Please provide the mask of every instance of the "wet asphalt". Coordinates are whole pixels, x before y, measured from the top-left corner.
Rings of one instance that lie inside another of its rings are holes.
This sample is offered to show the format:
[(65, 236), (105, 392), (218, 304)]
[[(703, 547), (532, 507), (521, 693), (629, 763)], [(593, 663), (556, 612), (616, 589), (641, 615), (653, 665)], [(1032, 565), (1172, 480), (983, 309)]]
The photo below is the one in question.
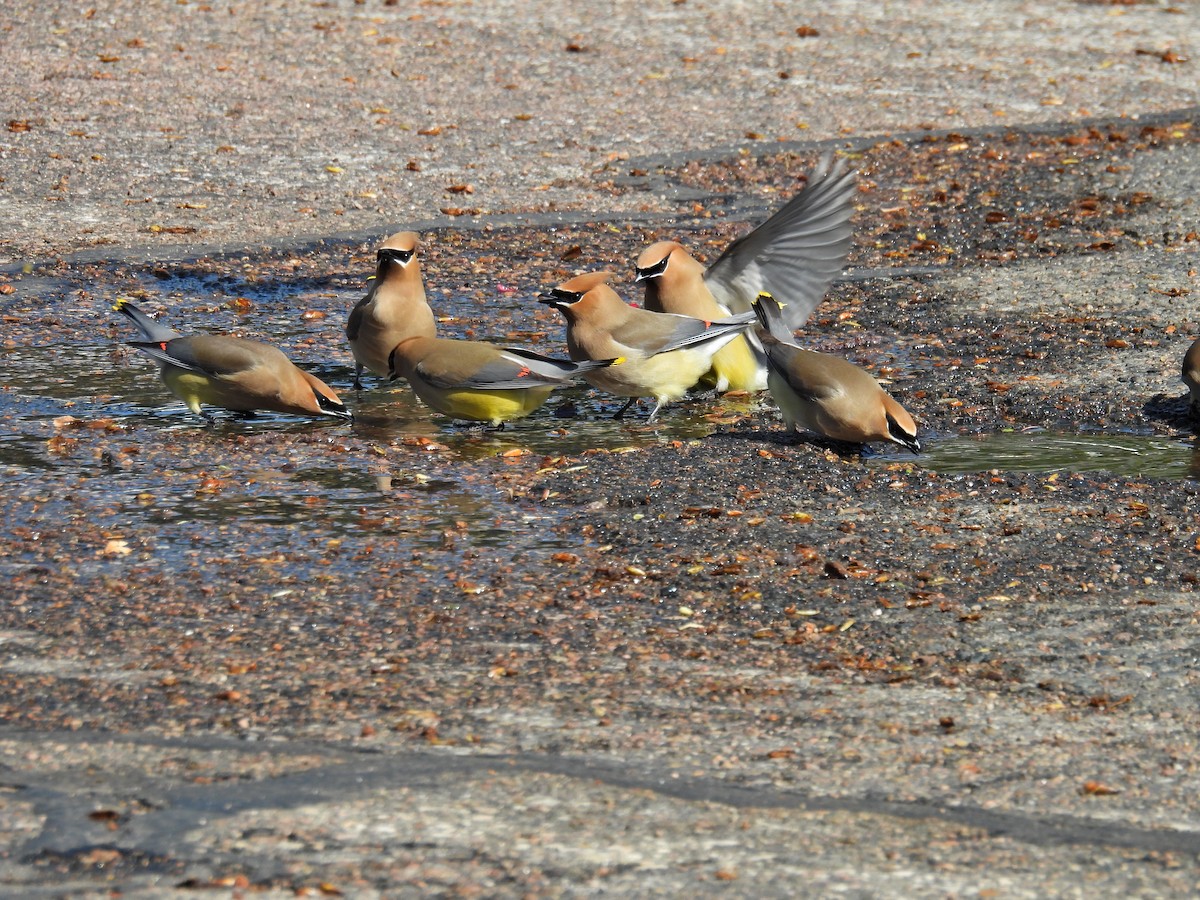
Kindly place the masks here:
[[(20, 6), (4, 30), (16, 82), (3, 101), (0, 410), (5, 600), (0, 623), (0, 893), (6, 896), (514, 896), (1185, 897), (1200, 890), (1200, 581), (1200, 464), (1177, 368), (1199, 328), (1197, 10), (1156, 4), (826, 5), (819, 11), (690, 0), (658, 7), (618, 3), (602, 18), (580, 3), (508, 4), (176, 5), (150, 17), (134, 4)], [(446, 331), (556, 349), (562, 325), (530, 299), (546, 284), (591, 267), (623, 272), (646, 242), (677, 234), (710, 257), (781, 203), (825, 151), (844, 153), (861, 173), (854, 253), (801, 337), (870, 368), (918, 419), (928, 454), (853, 450), (787, 436), (767, 401), (697, 396), (668, 410), (659, 427), (609, 420), (616, 403), (582, 389), (504, 433), (464, 429), (431, 417), (397, 388), (356, 392), (340, 326), (370, 272), (375, 244), (400, 226), (426, 233), (425, 274)], [(165, 394), (105, 307), (124, 293), (173, 322), (273, 339), (344, 394), (358, 414), (354, 426), (267, 419), (201, 426)]]

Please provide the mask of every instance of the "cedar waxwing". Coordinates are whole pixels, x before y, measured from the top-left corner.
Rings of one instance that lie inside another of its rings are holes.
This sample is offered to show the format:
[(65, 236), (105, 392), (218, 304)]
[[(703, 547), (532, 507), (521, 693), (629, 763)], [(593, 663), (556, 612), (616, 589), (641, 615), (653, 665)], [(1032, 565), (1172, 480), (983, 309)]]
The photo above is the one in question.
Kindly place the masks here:
[(715, 321), (636, 308), (624, 303), (607, 282), (612, 273), (598, 272), (579, 276), (538, 297), (540, 301), (561, 310), (567, 321), (567, 341), (570, 358), (580, 360), (620, 357), (624, 360), (620, 366), (586, 372), (583, 377), (598, 389), (630, 399), (617, 414), (619, 418), (638, 397), (654, 397), (657, 403), (647, 420), (652, 422), (663, 405), (682, 396), (709, 369), (713, 355), (753, 323), (755, 314), (749, 312)]
[(158, 366), (163, 383), (196, 414), (209, 418), (201, 409), (201, 404), (216, 406), (248, 416), (260, 409), (300, 415), (327, 415), (347, 419), (353, 418), (333, 390), (321, 380), (297, 367), (277, 347), (240, 338), (205, 334), (184, 336), (152, 320), (126, 298), (119, 298), (112, 307), (133, 321), (146, 340), (128, 343), (152, 358)]
[[(678, 243), (665, 241), (653, 244), (641, 253), (637, 261), (637, 280), (645, 284), (644, 307), (652, 311), (685, 315), (706, 320), (726, 318), (731, 312), (719, 305), (704, 281), (705, 268)], [(765, 360), (759, 348), (751, 344), (746, 335), (739, 335), (713, 355), (710, 371), (700, 379), (712, 385), (719, 394), (729, 390), (760, 391), (766, 388), (767, 374)]]
[(554, 359), (523, 349), (498, 347), (489, 343), (418, 336), (407, 339), (395, 347), (389, 357), (389, 378), (405, 377), (418, 397), (429, 407), (453, 418), (486, 422), (501, 428), (506, 421), (527, 416), (543, 404), (554, 389), (585, 373), (622, 362), (618, 359), (578, 362)]
[[(750, 309), (754, 297), (762, 290), (791, 297), (785, 317), (792, 330), (800, 326), (822, 299), (830, 281), (841, 271), (851, 246), (851, 225), (854, 172), (843, 171), (841, 159), (831, 166), (828, 156), (820, 163), (805, 188), (764, 223), (728, 246), (719, 258), (707, 269), (676, 241), (660, 241), (643, 250), (636, 263), (637, 281), (645, 284), (645, 308), (711, 320)], [(761, 350), (749, 335), (732, 342), (715, 355), (711, 373), (706, 377), (718, 390), (762, 390), (766, 385), (766, 362)]]
[(840, 272), (851, 247), (854, 182), (854, 172), (844, 170), (844, 162), (824, 157), (802, 190), (762, 224), (729, 245), (715, 262), (706, 269), (677, 242), (660, 242), (644, 250), (636, 262), (637, 281), (646, 283), (645, 307), (700, 318), (750, 310), (759, 291), (789, 297), (784, 319), (791, 330), (800, 327), (822, 299), (831, 280)]
[(842, 358), (800, 348), (794, 342), (794, 337), (785, 322), (780, 305), (769, 293), (760, 293), (753, 304), (761, 325), (758, 334), (767, 355), (769, 367), (768, 387), (790, 429), (802, 427), (834, 440), (858, 443), (887, 440), (900, 444), (915, 453), (920, 452), (915, 423), (905, 409), (883, 390), (871, 375)]
[(400, 232), (388, 238), (376, 253), (378, 261), (376, 275), (367, 293), (351, 311), (345, 330), (356, 362), (354, 388), (361, 389), (361, 374), (364, 367), (381, 376), (389, 375), (388, 357), (397, 344), (412, 336), (434, 337), (436, 333), (435, 318), (427, 302), (417, 255), (419, 235), (413, 232)]
[(1200, 339), (1197, 339), (1190, 347), (1183, 358), (1182, 371), (1182, 379), (1191, 392), (1190, 410), (1193, 417), (1200, 419)]

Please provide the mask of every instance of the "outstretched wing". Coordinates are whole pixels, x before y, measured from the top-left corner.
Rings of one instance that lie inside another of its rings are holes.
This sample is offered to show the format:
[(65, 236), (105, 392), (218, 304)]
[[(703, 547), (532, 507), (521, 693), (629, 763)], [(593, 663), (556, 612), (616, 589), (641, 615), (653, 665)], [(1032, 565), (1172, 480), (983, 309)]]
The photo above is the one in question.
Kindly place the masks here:
[(842, 270), (851, 246), (853, 202), (855, 187), (854, 171), (845, 169), (843, 160), (823, 159), (804, 189), (768, 220), (732, 244), (705, 272), (705, 281), (717, 301), (730, 310), (747, 311), (758, 292), (767, 291), (785, 300), (785, 317), (790, 328), (800, 327), (820, 302), (831, 280)]

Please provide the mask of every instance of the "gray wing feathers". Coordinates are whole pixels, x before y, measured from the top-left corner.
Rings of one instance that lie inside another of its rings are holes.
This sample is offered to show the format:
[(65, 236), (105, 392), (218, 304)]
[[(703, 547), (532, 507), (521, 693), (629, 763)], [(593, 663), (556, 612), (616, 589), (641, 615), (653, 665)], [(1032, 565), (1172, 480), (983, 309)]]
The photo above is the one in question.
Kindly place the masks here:
[(502, 348), (498, 356), (468, 373), (449, 371), (438, 371), (424, 363), (417, 363), (417, 369), (423, 378), (436, 387), (447, 389), (506, 390), (560, 386), (573, 377), (591, 369), (611, 365), (612, 360), (576, 362), (554, 359), (530, 351), (514, 348)]
[(817, 168), (805, 189), (761, 225), (729, 246), (705, 273), (705, 280), (717, 301), (731, 310), (747, 310), (759, 291), (768, 291), (784, 301), (786, 322), (793, 328), (799, 327), (820, 302), (831, 280), (839, 274), (851, 247), (853, 202), (855, 187), (854, 171), (846, 171), (842, 160), (831, 161), (827, 156)]
[(554, 358), (521, 348), (505, 347), (503, 352), (520, 358), (524, 365), (535, 374), (550, 381), (558, 381), (571, 378), (593, 369), (607, 367), (613, 363), (614, 359), (574, 361)]
[(212, 376), (232, 376), (252, 369), (269, 361), (273, 348), (251, 344), (240, 339), (214, 335), (195, 335), (187, 337), (179, 337), (170, 341), (128, 342), (132, 346), (149, 356), (175, 368), (189, 370)]
[(712, 340), (735, 331), (744, 330), (757, 319), (753, 311), (737, 313), (721, 320), (709, 322), (687, 316), (671, 316), (679, 321), (676, 328), (655, 352), (666, 352)]
[(778, 342), (795, 346), (795, 337), (793, 331), (787, 326), (783, 307), (771, 294), (764, 292), (759, 294), (753, 302), (753, 306), (761, 327)]

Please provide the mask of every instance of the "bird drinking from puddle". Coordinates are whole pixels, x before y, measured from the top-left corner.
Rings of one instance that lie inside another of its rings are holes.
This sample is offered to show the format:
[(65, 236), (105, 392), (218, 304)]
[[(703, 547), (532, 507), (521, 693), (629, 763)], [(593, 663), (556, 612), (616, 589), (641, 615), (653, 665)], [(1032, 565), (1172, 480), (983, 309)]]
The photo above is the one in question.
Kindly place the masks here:
[(842, 358), (801, 348), (795, 344), (793, 335), (783, 318), (781, 305), (771, 294), (763, 292), (754, 300), (754, 308), (761, 326), (757, 333), (767, 355), (769, 367), (768, 387), (789, 429), (803, 428), (834, 440), (856, 443), (887, 441), (896, 443), (917, 454), (921, 450), (915, 423), (907, 411), (885, 391), (870, 374)]
[(195, 414), (210, 419), (201, 406), (215, 406), (249, 417), (258, 409), (304, 416), (331, 416), (348, 420), (353, 417), (333, 389), (315, 376), (297, 367), (275, 346), (232, 336), (204, 334), (186, 336), (167, 328), (148, 316), (127, 298), (118, 298), (112, 308), (131, 320), (145, 339), (127, 343), (153, 359), (167, 388)]

